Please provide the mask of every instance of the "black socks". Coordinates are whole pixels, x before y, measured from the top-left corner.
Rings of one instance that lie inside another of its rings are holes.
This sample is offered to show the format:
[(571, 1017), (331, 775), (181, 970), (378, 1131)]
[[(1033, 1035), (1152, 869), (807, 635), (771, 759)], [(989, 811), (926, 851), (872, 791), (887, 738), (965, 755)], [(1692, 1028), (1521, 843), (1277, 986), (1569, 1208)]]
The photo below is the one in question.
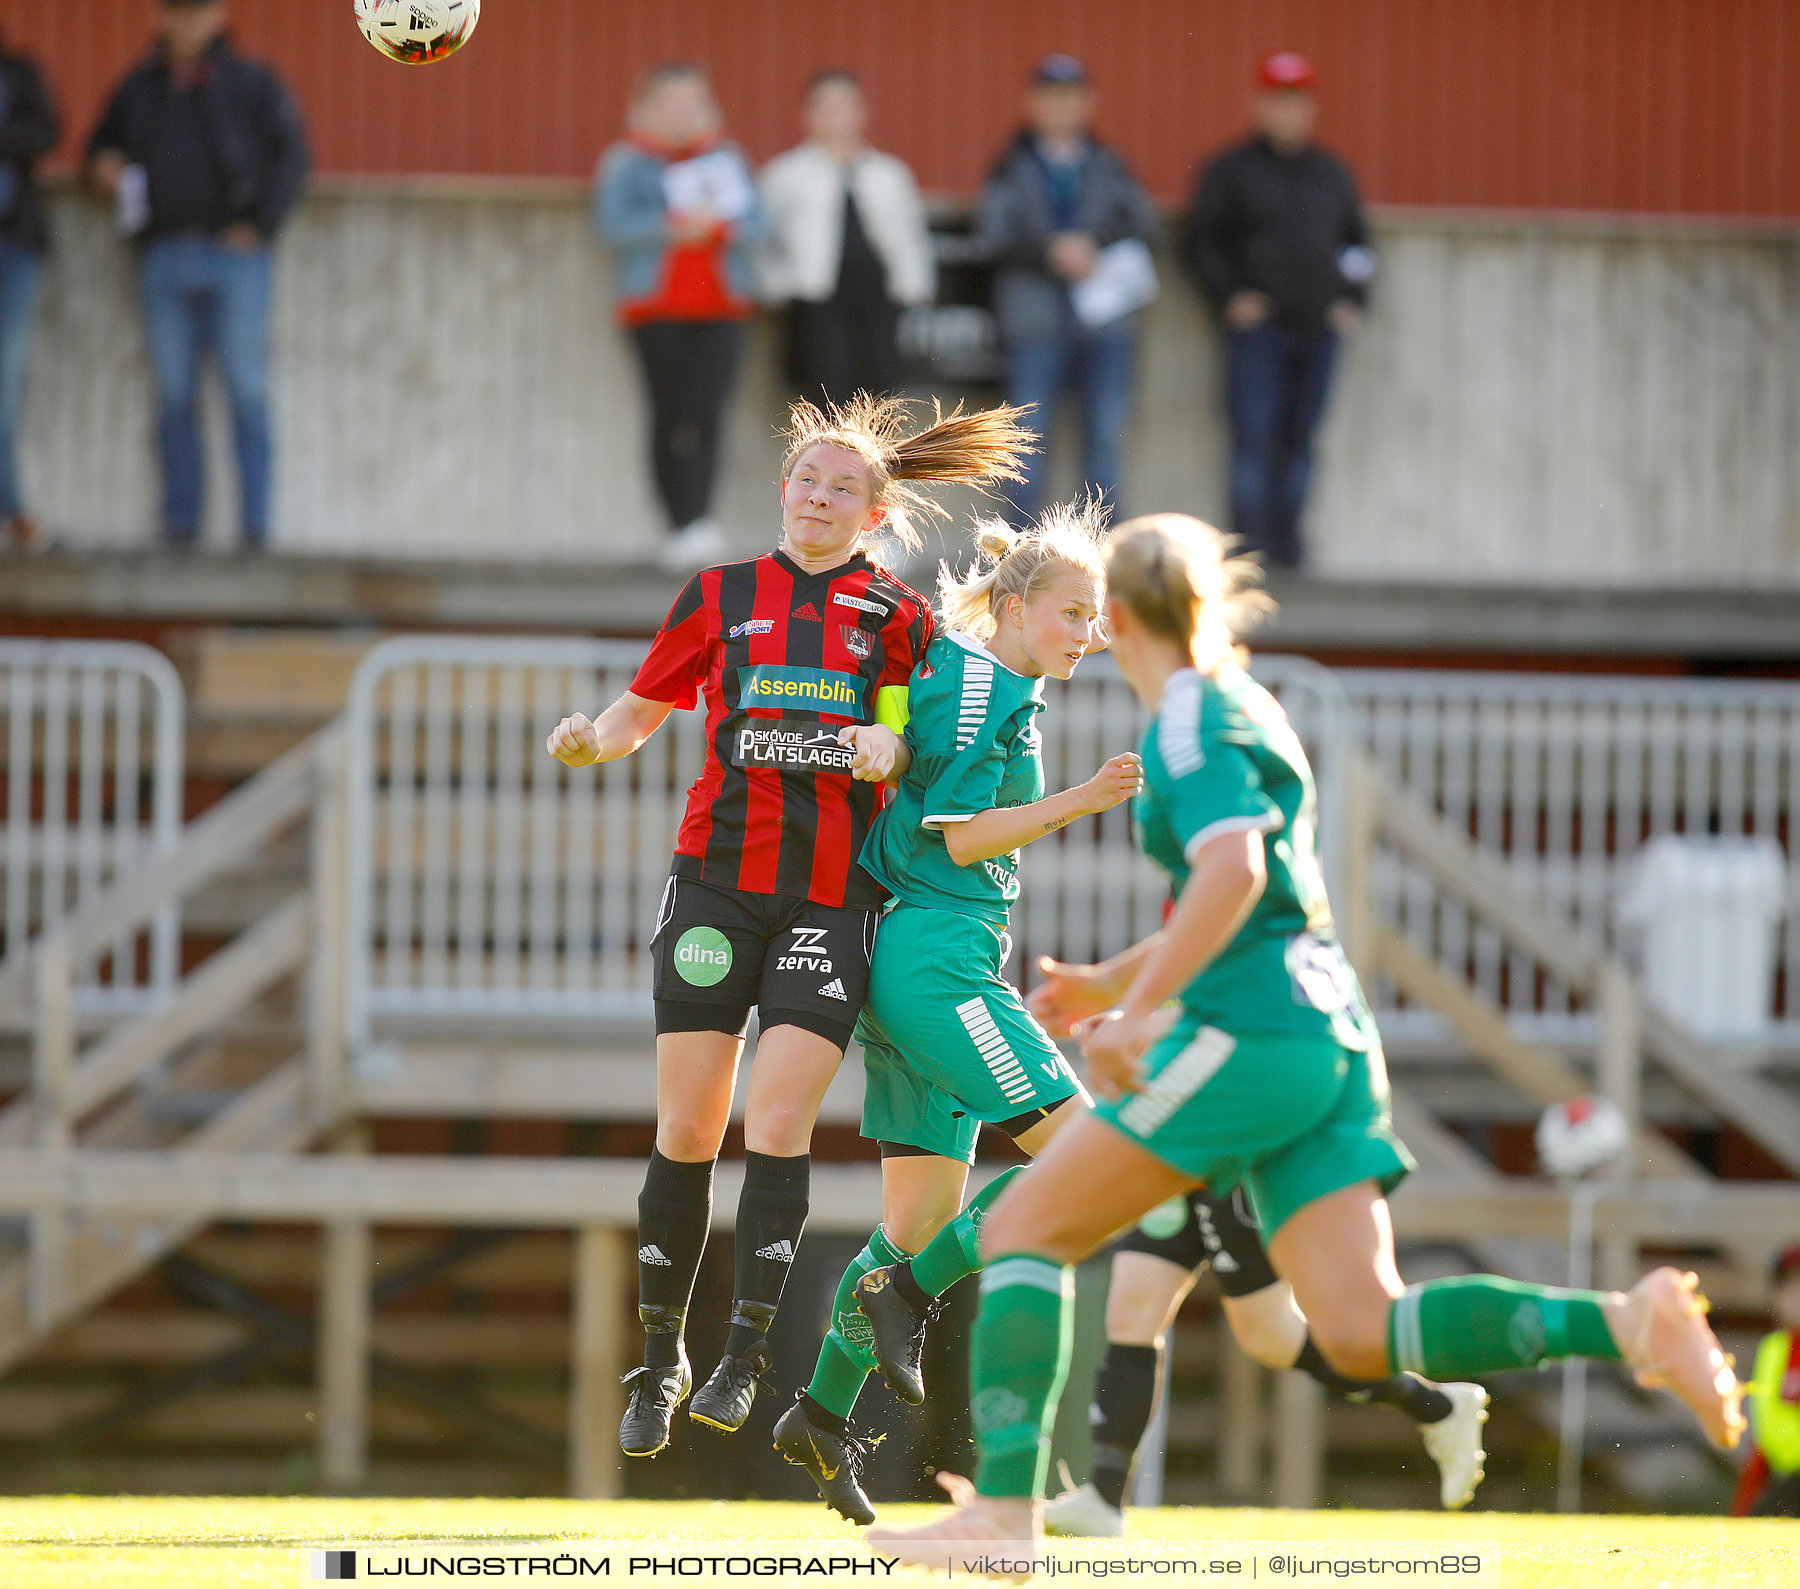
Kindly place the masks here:
[(1157, 1346), (1114, 1343), (1109, 1343), (1097, 1374), (1090, 1418), (1093, 1444), (1090, 1480), (1109, 1505), (1122, 1507), (1138, 1445), (1147, 1429), (1154, 1405), (1159, 1375), (1160, 1350)]
[(1421, 1424), (1437, 1423), (1453, 1412), (1453, 1404), (1441, 1389), (1411, 1373), (1402, 1373), (1387, 1379), (1368, 1381), (1352, 1379), (1338, 1374), (1320, 1352), (1309, 1334), (1293, 1366), (1312, 1377), (1333, 1394), (1352, 1400), (1381, 1402), (1396, 1407)]
[(654, 1150), (639, 1199), (639, 1267), (640, 1319), (646, 1331), (645, 1363), (654, 1368), (672, 1368), (679, 1359), (685, 1317), (710, 1225), (714, 1161), (692, 1163), (671, 1160)]
[(773, 1320), (795, 1253), (801, 1239), (809, 1207), (810, 1155), (783, 1157), (748, 1151), (736, 1226), (734, 1304), (731, 1327), (725, 1345), (726, 1355), (742, 1356), (762, 1337)]

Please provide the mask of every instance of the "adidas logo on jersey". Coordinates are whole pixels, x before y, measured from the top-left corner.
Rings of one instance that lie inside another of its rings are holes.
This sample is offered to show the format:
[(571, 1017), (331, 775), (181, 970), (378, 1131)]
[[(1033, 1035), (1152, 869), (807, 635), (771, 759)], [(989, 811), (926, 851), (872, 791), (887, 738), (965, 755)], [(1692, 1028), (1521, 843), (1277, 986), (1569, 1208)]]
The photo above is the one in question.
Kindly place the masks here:
[(792, 619), (816, 622), (822, 622), (822, 617), (810, 601), (791, 613)]
[(638, 1256), (640, 1262), (655, 1266), (673, 1267), (672, 1262), (655, 1244), (647, 1244), (639, 1249)]
[(848, 997), (840, 978), (835, 978), (818, 990), (818, 996), (834, 998), (841, 1001), (848, 1002)]
[(792, 1264), (794, 1256), (794, 1249), (789, 1241), (783, 1239), (756, 1250), (755, 1256), (779, 1262)]

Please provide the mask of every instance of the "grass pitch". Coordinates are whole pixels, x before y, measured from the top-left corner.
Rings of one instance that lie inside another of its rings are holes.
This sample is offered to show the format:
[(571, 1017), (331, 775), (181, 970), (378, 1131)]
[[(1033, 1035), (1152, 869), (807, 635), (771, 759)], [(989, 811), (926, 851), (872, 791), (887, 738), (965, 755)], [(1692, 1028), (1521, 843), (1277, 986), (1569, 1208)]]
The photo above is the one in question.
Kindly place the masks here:
[[(213, 1589), (310, 1583), (311, 1550), (356, 1542), (404, 1547), (431, 1541), (571, 1542), (600, 1539), (703, 1549), (733, 1542), (769, 1549), (801, 1546), (849, 1555), (858, 1534), (815, 1506), (771, 1503), (586, 1503), (565, 1501), (30, 1497), (0, 1500), (0, 1584), (8, 1589)], [(1503, 1589), (1796, 1589), (1800, 1584), (1800, 1522), (1605, 1515), (1573, 1517), (1526, 1515), (1170, 1508), (1132, 1513), (1133, 1536), (1148, 1541), (1406, 1541), (1435, 1548), (1490, 1542), (1500, 1547)], [(883, 1521), (929, 1512), (929, 1508), (886, 1507)], [(926, 1574), (901, 1572), (890, 1580), (898, 1584), (931, 1582)]]

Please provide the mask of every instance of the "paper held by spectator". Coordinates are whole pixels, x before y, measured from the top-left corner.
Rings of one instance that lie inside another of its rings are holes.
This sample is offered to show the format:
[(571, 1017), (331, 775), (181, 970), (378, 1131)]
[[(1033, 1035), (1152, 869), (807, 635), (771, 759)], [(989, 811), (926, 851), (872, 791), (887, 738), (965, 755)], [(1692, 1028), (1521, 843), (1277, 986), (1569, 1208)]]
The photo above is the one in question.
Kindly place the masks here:
[(1150, 251), (1141, 240), (1124, 239), (1097, 252), (1093, 273), (1070, 289), (1076, 315), (1085, 327), (1099, 328), (1151, 302), (1158, 296), (1160, 285)]
[(756, 199), (746, 165), (734, 150), (723, 149), (701, 156), (667, 165), (662, 174), (665, 201), (670, 212), (686, 214), (707, 212), (725, 221), (736, 221), (750, 212)]

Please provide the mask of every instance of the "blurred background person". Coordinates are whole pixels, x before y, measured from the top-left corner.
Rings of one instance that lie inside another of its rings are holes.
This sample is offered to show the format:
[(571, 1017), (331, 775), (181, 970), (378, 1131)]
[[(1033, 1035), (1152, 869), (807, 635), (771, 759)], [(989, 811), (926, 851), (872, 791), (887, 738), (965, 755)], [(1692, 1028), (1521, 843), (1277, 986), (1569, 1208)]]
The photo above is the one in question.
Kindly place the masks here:
[(216, 0), (161, 0), (159, 42), (118, 86), (90, 140), (87, 151), (92, 179), (115, 202), (121, 231), (139, 242), (139, 284), (155, 388), (164, 534), (177, 547), (196, 544), (203, 521), (205, 473), (198, 405), (200, 367), (209, 349), (217, 359), (229, 399), (240, 489), (242, 543), (255, 550), (266, 544), (271, 496), (272, 452), (268, 401), (272, 242), (302, 192), (310, 161), (299, 107), (270, 67), (235, 54), (226, 35), (227, 7)]
[(1777, 1328), (1759, 1342), (1747, 1399), (1752, 1449), (1740, 1476), (1731, 1510), (1734, 1515), (1800, 1517), (1800, 1241), (1780, 1250), (1771, 1266), (1772, 1306)]
[(1231, 528), (1268, 564), (1294, 570), (1304, 561), (1301, 521), (1313, 474), (1313, 442), (1325, 410), (1339, 339), (1359, 323), (1376, 260), (1350, 168), (1312, 141), (1318, 113), (1315, 67), (1304, 55), (1285, 50), (1267, 56), (1258, 67), (1252, 136), (1214, 158), (1201, 173), (1185, 231), (1186, 258), (1222, 321), (1227, 337), (1227, 410), (1231, 431), (1230, 496)]
[(819, 404), (841, 404), (858, 390), (880, 395), (896, 392), (905, 384), (897, 334), (902, 308), (931, 301), (936, 271), (924, 208), (913, 173), (903, 161), (872, 148), (866, 140), (867, 105), (858, 79), (846, 70), (829, 70), (812, 79), (803, 104), (806, 140), (767, 163), (758, 180), (768, 228), (760, 258), (763, 299), (788, 306), (788, 369), (803, 396)]
[(628, 115), (628, 136), (604, 152), (593, 191), (595, 225), (616, 256), (618, 311), (639, 357), (650, 407), (652, 471), (672, 533), (658, 559), (671, 572), (689, 571), (725, 559), (728, 541), (711, 514), (723, 416), (738, 372), (746, 317), (752, 312), (753, 250), (762, 235), (763, 216), (748, 165), (739, 147), (720, 135), (721, 115), (705, 72), (690, 63), (672, 63), (650, 70), (640, 82)]
[(30, 56), (12, 51), (0, 35), (0, 538), (22, 547), (37, 536), (37, 524), (25, 508), (16, 470), (15, 438), (22, 409), (39, 284), (49, 234), (42, 197), (35, 184), (35, 164), (60, 140), (60, 119), (42, 72)]
[[(1083, 428), (1082, 485), (1118, 507), (1123, 437), (1130, 414), (1141, 294), (1092, 307), (1078, 293), (1128, 241), (1145, 251), (1159, 226), (1154, 206), (1117, 152), (1099, 143), (1092, 132), (1093, 96), (1086, 68), (1072, 56), (1053, 53), (1038, 65), (1026, 97), (1024, 128), (998, 159), (980, 197), (976, 237), (995, 266), (994, 308), (1006, 369), (1007, 400), (1031, 409), (1028, 421), (1040, 437), (1040, 451), (1027, 461), (1028, 479), (1010, 493), (1013, 522), (1030, 520), (1042, 505), (1048, 479), (1047, 447), (1059, 394), (1070, 386), (1076, 392)], [(1131, 305), (1115, 315), (1107, 311), (1120, 301)]]

